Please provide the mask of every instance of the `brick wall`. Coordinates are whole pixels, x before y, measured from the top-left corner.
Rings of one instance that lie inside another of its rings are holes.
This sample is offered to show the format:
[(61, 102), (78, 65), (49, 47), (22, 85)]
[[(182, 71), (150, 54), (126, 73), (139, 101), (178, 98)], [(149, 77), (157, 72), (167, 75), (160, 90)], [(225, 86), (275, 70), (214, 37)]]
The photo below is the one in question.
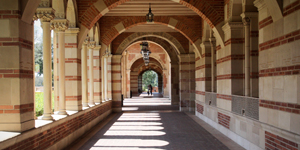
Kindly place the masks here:
[(298, 150), (298, 144), (296, 143), (279, 136), (271, 133), (267, 131), (265, 131), (265, 149), (268, 150), (278, 149), (285, 150)]
[(196, 105), (197, 111), (198, 112), (202, 114), (203, 114), (204, 109), (203, 106), (197, 103)]
[(218, 123), (223, 126), (229, 129), (230, 127), (230, 116), (228, 116), (222, 113), (218, 112)]
[[(112, 103), (111, 101), (98, 106), (94, 106), (98, 108), (96, 108), (72, 119), (68, 120), (65, 121), (60, 124), (42, 132), (34, 135), (12, 145), (8, 147), (4, 147), (3, 149), (5, 150), (20, 149), (24, 150), (41, 149), (46, 149), (60, 141), (77, 130), (86, 125), (112, 108)], [(14, 137), (14, 138), (18, 139), (23, 133), (18, 136)], [(3, 142), (0, 142), (0, 145), (3, 144)], [(37, 129), (33, 129), (36, 130), (40, 130), (39, 128)], [(2, 150), (1, 145), (0, 147)], [(26, 131), (29, 132), (31, 131)]]

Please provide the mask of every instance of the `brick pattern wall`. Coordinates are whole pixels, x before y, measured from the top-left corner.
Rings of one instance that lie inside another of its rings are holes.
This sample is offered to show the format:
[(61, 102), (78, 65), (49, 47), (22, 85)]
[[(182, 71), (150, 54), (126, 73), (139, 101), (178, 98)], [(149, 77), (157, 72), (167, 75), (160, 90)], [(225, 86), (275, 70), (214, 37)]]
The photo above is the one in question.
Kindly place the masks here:
[(293, 32), (282, 36), (265, 42), (260, 44), (259, 45), (259, 51), (262, 51), (267, 50), (271, 48), (286, 44), (287, 43), (293, 42), (299, 40), (300, 38), (300, 30), (298, 30)]
[(270, 16), (266, 18), (259, 22), (259, 29), (261, 29), (273, 23), (272, 17)]
[(266, 100), (259, 100), (259, 106), (262, 107), (283, 111), (291, 113), (300, 114), (300, 105), (298, 104), (289, 103), (279, 102), (272, 101)]
[(300, 146), (296, 143), (281, 137), (277, 135), (271, 133), (267, 131), (265, 131), (265, 149), (268, 150), (273, 150), (277, 149), (284, 150), (298, 150), (298, 146)]
[(197, 103), (196, 104), (197, 112), (201, 113), (202, 115), (204, 110), (203, 106)]
[(28, 112), (33, 112), (33, 110), (34, 104), (32, 103), (30, 104), (14, 105), (0, 105), (0, 114), (22, 114)]
[(230, 116), (228, 116), (222, 113), (218, 112), (218, 123), (223, 126), (229, 129), (230, 127)]
[(296, 1), (291, 4), (287, 6), (283, 9), (283, 16), (286, 16), (300, 9), (300, 0), (298, 0)]
[(0, 78), (26, 78), (33, 79), (33, 71), (29, 70), (17, 69), (0, 69)]
[(284, 67), (272, 68), (268, 69), (260, 70), (259, 75), (261, 77), (276, 76), (291, 75), (296, 75), (300, 74), (300, 65), (295, 65), (293, 66), (288, 66)]
[(230, 100), (231, 101), (232, 99), (232, 95), (231, 95), (217, 94), (217, 98), (223, 99), (226, 100)]
[(41, 149), (45, 149), (53, 145), (61, 140), (65, 137), (71, 134), (78, 129), (82, 127), (92, 121), (99, 116), (110, 110), (111, 110), (112, 105), (112, 101), (106, 103), (101, 106), (96, 106), (94, 107), (99, 107), (95, 109), (77, 117), (67, 121), (59, 125), (47, 130), (42, 133), (37, 134), (30, 137), (25, 140), (24, 140), (6, 148), (3, 150), (9, 150), (20, 149), (24, 150)]

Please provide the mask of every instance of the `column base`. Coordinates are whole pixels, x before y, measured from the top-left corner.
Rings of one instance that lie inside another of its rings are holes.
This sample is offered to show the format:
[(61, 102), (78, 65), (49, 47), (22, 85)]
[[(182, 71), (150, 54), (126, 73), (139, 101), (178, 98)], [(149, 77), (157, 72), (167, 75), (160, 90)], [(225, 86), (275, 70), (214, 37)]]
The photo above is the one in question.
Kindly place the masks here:
[(97, 105), (93, 102), (91, 102), (87, 105), (91, 105), (94, 106)]
[(66, 111), (64, 110), (60, 111), (59, 110), (58, 115), (68, 115)]
[(52, 118), (51, 114), (45, 114), (42, 116), (42, 120), (53, 120), (53, 116)]
[(89, 107), (88, 103), (83, 103), (82, 106), (85, 107)]

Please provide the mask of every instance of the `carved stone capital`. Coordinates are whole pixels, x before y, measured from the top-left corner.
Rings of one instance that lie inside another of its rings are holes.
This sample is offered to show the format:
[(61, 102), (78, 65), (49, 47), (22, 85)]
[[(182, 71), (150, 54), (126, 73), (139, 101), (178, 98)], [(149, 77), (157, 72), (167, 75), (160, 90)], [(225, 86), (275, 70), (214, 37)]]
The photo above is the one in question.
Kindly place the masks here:
[(244, 25), (245, 26), (249, 26), (250, 24), (250, 18), (248, 17), (244, 17), (242, 20), (242, 21)]
[(89, 43), (90, 39), (89, 37), (86, 37), (84, 41), (83, 40), (83, 44), (87, 45)]
[(87, 46), (88, 46), (89, 49), (94, 49), (96, 46), (96, 42), (94, 41), (90, 41)]
[(54, 19), (55, 15), (54, 17), (55, 10), (52, 8), (37, 8), (35, 15), (35, 16), (41, 20), (41, 22), (49, 22)]
[(54, 19), (56, 20), (52, 20), (50, 25), (51, 29), (55, 29), (57, 31), (64, 31), (68, 29), (69, 21), (65, 19)]

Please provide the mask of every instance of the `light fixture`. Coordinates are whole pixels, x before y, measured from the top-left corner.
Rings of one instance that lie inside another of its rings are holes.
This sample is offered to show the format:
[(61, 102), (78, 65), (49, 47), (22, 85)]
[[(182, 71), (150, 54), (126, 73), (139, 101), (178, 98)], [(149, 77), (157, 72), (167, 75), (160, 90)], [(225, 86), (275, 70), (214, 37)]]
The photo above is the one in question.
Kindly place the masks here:
[(146, 21), (149, 22), (153, 22), (153, 19), (154, 15), (151, 11), (151, 3), (149, 3), (149, 11), (147, 15), (146, 16)]
[(149, 56), (151, 53), (151, 52), (148, 48), (148, 42), (144, 41), (146, 42), (142, 42), (140, 45), (141, 49), (141, 53), (146, 66), (148, 66), (149, 62)]

